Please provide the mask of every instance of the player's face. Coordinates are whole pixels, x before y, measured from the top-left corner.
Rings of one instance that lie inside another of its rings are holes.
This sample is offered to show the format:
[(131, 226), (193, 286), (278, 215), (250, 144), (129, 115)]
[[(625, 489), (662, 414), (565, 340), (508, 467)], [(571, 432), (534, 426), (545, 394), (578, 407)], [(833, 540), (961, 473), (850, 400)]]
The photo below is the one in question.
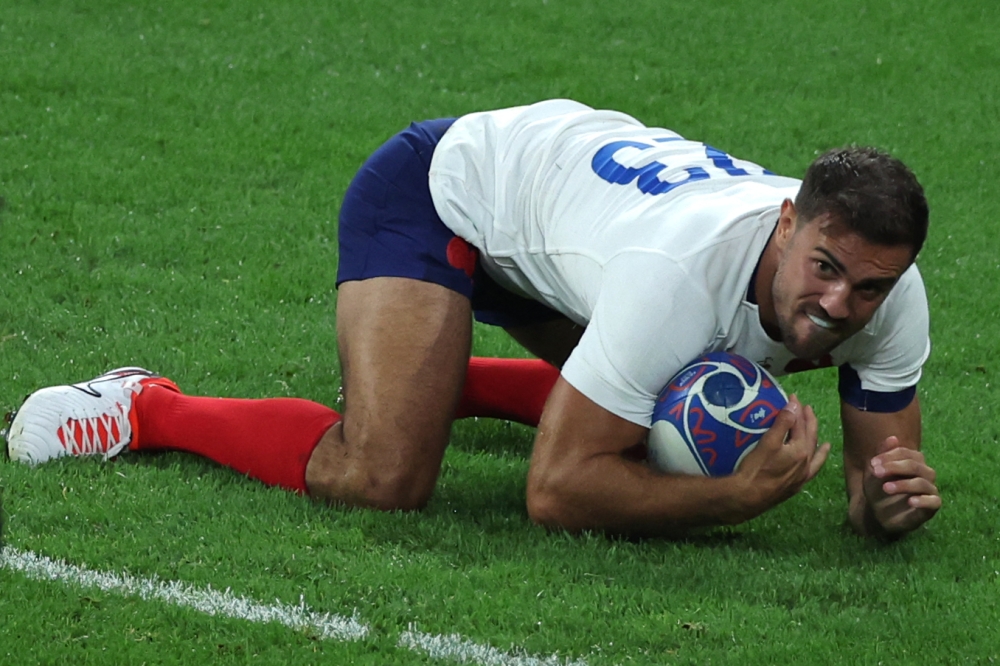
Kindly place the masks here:
[(911, 262), (911, 249), (907, 246), (886, 246), (872, 244), (833, 219), (821, 217), (804, 224), (796, 224), (794, 216), (782, 216), (776, 231), (776, 240), (781, 251), (772, 288), (772, 295), (777, 327), (784, 345), (799, 358), (818, 359), (864, 327), (871, 319), (892, 288)]

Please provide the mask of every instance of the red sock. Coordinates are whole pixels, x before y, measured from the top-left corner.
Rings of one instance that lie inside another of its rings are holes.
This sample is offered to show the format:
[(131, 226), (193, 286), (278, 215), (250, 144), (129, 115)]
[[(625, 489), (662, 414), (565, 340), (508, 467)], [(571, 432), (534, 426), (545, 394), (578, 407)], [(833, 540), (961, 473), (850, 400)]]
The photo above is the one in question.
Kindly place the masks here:
[(130, 446), (130, 450), (151, 450), (166, 449), (190, 452), (210, 459), (265, 483), (306, 494), (305, 470), (314, 448), (329, 428), (340, 420), (340, 415), (328, 407), (304, 399), (286, 398), (252, 400), (187, 396), (169, 389), (155, 386), (153, 380), (136, 396), (133, 411), (136, 417), (137, 435)]
[[(312, 453), (321, 438), (341, 417), (337, 412), (323, 405), (303, 399), (281, 398), (255, 400), (188, 396), (157, 385), (155, 380), (148, 383), (136, 398), (133, 410), (137, 435), (130, 446), (131, 450), (177, 450), (197, 454), (268, 484), (306, 494), (305, 470)], [(557, 368), (540, 360), (485, 358), (471, 358), (463, 393), (455, 418), (476, 416), (504, 419), (536, 427), (548, 395), (559, 373)]]
[(469, 361), (463, 393), (455, 418), (464, 418), (474, 416), (496, 418), (514, 421), (531, 426), (537, 426), (547, 397), (559, 374), (559, 369), (542, 360), (530, 359), (486, 358), (474, 357)]

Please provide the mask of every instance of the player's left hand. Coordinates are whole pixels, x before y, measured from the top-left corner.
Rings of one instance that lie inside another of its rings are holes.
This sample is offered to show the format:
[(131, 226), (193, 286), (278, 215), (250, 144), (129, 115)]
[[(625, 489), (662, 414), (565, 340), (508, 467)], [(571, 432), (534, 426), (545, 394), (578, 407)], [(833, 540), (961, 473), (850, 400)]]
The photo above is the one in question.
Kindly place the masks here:
[(899, 535), (912, 531), (933, 517), (943, 504), (935, 483), (936, 471), (927, 465), (922, 452), (901, 446), (896, 436), (890, 436), (883, 442), (877, 455), (871, 459), (864, 475), (864, 494), (875, 518), (888, 534)]

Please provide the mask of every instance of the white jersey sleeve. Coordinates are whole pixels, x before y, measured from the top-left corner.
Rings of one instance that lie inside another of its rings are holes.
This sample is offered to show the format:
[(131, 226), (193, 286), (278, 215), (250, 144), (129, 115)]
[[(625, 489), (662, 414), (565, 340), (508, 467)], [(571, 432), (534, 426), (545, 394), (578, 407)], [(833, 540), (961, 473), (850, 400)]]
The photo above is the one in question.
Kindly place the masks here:
[(893, 393), (916, 386), (921, 376), (922, 368), (930, 354), (929, 315), (925, 288), (916, 264), (907, 269), (866, 327), (835, 350), (833, 356), (837, 365), (849, 364), (859, 376), (862, 390), (884, 393)]
[(645, 252), (630, 251), (619, 254), (606, 264), (601, 289), (589, 324), (580, 342), (563, 367), (562, 374), (567, 382), (597, 404), (629, 421), (648, 427), (656, 397), (674, 373), (691, 359), (702, 353), (718, 334), (716, 311), (707, 305), (713, 301), (699, 280), (693, 280), (681, 266), (653, 251)]

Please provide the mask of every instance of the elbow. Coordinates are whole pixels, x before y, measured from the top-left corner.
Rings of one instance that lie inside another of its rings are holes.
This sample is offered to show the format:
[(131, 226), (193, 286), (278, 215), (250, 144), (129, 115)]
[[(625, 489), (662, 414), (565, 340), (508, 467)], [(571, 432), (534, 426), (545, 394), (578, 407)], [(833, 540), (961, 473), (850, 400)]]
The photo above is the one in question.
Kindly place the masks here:
[(533, 523), (551, 530), (559, 530), (575, 532), (594, 527), (587, 519), (587, 512), (583, 509), (579, 498), (563, 475), (534, 473), (529, 475), (526, 498), (528, 516)]
[(537, 525), (550, 529), (566, 529), (566, 510), (556, 494), (546, 491), (537, 491), (533, 492), (529, 489), (527, 496), (527, 510), (530, 520)]

